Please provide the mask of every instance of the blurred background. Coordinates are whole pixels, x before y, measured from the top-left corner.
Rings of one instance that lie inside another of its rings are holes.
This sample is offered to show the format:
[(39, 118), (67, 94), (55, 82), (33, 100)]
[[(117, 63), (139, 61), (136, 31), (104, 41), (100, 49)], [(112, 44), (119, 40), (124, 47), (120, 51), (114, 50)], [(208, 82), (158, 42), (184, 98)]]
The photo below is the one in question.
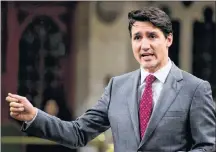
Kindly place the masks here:
[(61, 151), (68, 152), (104, 152), (113, 151), (111, 130), (109, 130), (92, 141), (85, 147), (74, 150), (69, 149), (48, 141), (28, 137), (20, 131), (20, 122), (11, 119), (9, 115), (9, 110), (8, 105), (5, 101), (8, 92), (15, 93), (25, 96), (31, 101), (33, 105), (43, 110), (64, 120), (73, 120), (84, 112), (88, 108), (95, 104), (99, 98), (108, 82), (111, 77), (135, 70), (139, 67), (134, 58), (132, 52), (128, 29), (128, 24), (127, 15), (129, 11), (147, 6), (156, 6), (162, 9), (169, 14), (173, 22), (174, 36), (174, 42), (169, 51), (170, 58), (182, 69), (210, 82), (212, 87), (214, 100), (216, 97), (216, 37), (215, 8), (216, 2), (206, 1), (189, 1), (159, 2), (155, 1), (123, 2), (100, 1), (96, 2), (67, 2), (35, 2), (1, 1), (1, 144), (2, 152), (36, 152), (40, 151), (53, 152), (57, 152)]

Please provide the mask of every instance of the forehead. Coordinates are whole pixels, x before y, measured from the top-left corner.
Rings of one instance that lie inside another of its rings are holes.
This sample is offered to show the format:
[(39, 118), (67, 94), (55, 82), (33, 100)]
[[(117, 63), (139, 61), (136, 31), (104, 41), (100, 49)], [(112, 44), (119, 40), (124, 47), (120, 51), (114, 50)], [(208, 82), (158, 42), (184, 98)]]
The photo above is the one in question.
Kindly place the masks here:
[(132, 34), (134, 34), (139, 32), (143, 33), (141, 32), (152, 32), (161, 33), (162, 35), (162, 31), (151, 23), (150, 22), (146, 22), (136, 21), (133, 25), (131, 29)]

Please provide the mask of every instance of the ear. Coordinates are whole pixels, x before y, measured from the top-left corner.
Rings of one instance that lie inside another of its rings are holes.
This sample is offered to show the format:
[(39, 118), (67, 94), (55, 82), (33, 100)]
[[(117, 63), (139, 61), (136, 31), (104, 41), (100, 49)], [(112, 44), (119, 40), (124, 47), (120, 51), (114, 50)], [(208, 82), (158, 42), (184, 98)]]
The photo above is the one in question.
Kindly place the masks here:
[(173, 39), (173, 34), (171, 32), (167, 37), (166, 42), (167, 40), (167, 47), (170, 47), (172, 45)]

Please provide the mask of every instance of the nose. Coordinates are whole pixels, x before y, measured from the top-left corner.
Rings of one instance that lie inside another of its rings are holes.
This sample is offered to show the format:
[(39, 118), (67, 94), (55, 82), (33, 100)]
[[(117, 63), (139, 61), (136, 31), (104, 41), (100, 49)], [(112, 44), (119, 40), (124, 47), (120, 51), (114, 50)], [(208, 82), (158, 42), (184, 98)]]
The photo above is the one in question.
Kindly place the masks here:
[(150, 48), (150, 44), (148, 40), (146, 39), (142, 39), (141, 45), (141, 49), (144, 51), (148, 51)]

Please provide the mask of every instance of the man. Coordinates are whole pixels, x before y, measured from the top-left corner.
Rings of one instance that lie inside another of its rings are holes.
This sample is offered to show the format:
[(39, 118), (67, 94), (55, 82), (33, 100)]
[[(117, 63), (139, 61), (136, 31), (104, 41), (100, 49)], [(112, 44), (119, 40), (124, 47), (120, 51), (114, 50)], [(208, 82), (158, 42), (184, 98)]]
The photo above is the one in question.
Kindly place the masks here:
[(26, 122), (21, 129), (31, 135), (55, 141), (61, 144), (72, 148), (86, 145), (91, 140), (111, 127), (113, 138), (115, 152), (133, 152), (137, 151), (142, 152), (165, 152), (188, 151), (195, 152), (214, 151), (215, 144), (216, 126), (216, 118), (215, 103), (213, 102), (210, 84), (186, 72), (179, 69), (168, 57), (168, 48), (171, 46), (173, 38), (172, 31), (172, 25), (170, 19), (164, 12), (157, 8), (151, 7), (141, 10), (132, 11), (128, 14), (129, 22), (129, 29), (134, 57), (140, 63), (140, 69), (120, 76), (113, 77), (110, 81), (103, 94), (94, 107), (88, 110), (81, 116), (77, 120), (69, 122), (63, 121), (40, 110), (33, 107), (26, 98), (13, 94), (9, 94), (6, 100), (10, 102), (11, 117)]

